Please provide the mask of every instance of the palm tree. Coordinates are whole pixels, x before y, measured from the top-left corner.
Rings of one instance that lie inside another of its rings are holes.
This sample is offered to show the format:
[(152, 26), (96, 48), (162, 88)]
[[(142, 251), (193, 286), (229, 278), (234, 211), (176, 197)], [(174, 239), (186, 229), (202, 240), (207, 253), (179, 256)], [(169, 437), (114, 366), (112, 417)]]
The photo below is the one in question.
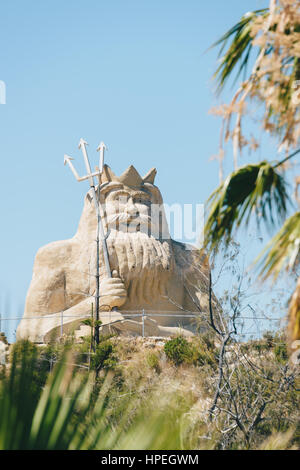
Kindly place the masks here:
[[(229, 105), (222, 108), (223, 123), (222, 127), (220, 161), (223, 157), (223, 143), (231, 139), (233, 144), (235, 168), (211, 195), (208, 201), (208, 214), (205, 227), (205, 235), (206, 245), (212, 249), (217, 247), (221, 241), (228, 243), (235, 229), (248, 224), (255, 213), (257, 225), (263, 223), (268, 227), (278, 231), (255, 261), (260, 266), (260, 276), (264, 279), (271, 277), (275, 278), (284, 270), (295, 273), (300, 259), (300, 211), (296, 210), (291, 216), (287, 218), (292, 201), (288, 194), (284, 170), (288, 162), (300, 153), (300, 148), (293, 150), (299, 144), (300, 130), (300, 100), (299, 96), (300, 82), (300, 50), (296, 43), (300, 34), (300, 11), (299, 2), (292, 2), (271, 0), (268, 8), (248, 13), (232, 28), (219, 39), (213, 46), (221, 46), (220, 55), (228, 47), (222, 58), (214, 76), (220, 93), (239, 65), (236, 80), (243, 71), (245, 77)], [(238, 168), (238, 150), (250, 143), (242, 134), (242, 121), (246, 115), (246, 103), (251, 105), (254, 101), (262, 105), (264, 111), (263, 128), (277, 138), (278, 150), (285, 149), (287, 156), (280, 161), (269, 161), (265, 159), (255, 164), (248, 164)], [(290, 342), (300, 338), (300, 278), (298, 278), (297, 287), (291, 299), (289, 309), (289, 334)], [(257, 46), (257, 54), (251, 73), (247, 75), (247, 66)], [(236, 114), (236, 122), (232, 125), (232, 118)]]
[(109, 407), (110, 393), (112, 388), (113, 374), (107, 374), (101, 385), (97, 385), (94, 374), (75, 371), (70, 348), (65, 348), (62, 356), (51, 373), (41, 374), (38, 348), (30, 342), (24, 341), (15, 344), (8, 371), (0, 370), (0, 450), (75, 450), (182, 449), (182, 419), (184, 412), (178, 405), (175, 395), (162, 398), (160, 404), (156, 398), (156, 403), (150, 406), (150, 411), (144, 406), (137, 407), (136, 395), (132, 394), (119, 405), (117, 420), (113, 421)]

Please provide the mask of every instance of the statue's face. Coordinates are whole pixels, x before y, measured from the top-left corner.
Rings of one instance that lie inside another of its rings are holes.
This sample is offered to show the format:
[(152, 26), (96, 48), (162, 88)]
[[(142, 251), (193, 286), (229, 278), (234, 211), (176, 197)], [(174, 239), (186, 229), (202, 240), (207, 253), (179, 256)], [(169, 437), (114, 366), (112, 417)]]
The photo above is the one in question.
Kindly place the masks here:
[(146, 232), (148, 233), (151, 228), (151, 211), (152, 205), (156, 203), (156, 197), (148, 188), (136, 189), (125, 186), (119, 185), (105, 193), (105, 201), (103, 205), (107, 225), (109, 229), (115, 229), (119, 231), (131, 232)]
[[(108, 232), (107, 245), (111, 269), (116, 270), (125, 283), (127, 289), (132, 281), (133, 293), (139, 284), (140, 297), (142, 298), (147, 289), (155, 291), (155, 286), (159, 283), (163, 292), (173, 266), (172, 247), (168, 240), (163, 240), (160, 235), (159, 230), (155, 230), (157, 217), (152, 208), (162, 205), (162, 199), (158, 188), (151, 184), (144, 184), (137, 188), (116, 182), (111, 182), (100, 189), (101, 206), (104, 213), (105, 231)], [(100, 263), (102, 267), (105, 263)]]

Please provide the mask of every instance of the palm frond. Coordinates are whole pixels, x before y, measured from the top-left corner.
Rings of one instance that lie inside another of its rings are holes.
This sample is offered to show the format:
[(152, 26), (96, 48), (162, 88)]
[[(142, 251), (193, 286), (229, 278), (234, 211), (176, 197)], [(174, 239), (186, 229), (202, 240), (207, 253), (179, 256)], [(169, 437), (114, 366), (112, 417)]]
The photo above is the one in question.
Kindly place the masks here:
[(260, 274), (265, 278), (272, 276), (276, 279), (280, 271), (286, 268), (290, 270), (294, 268), (299, 263), (300, 253), (300, 213), (299, 211), (286, 220), (283, 226), (277, 234), (271, 240), (256, 261), (260, 263), (261, 269)]
[(19, 349), (19, 355), (14, 354), (8, 372), (0, 376), (0, 450), (74, 450), (95, 449), (99, 450), (126, 449), (181, 449), (181, 437), (182, 431), (181, 418), (186, 410), (179, 406), (176, 394), (170, 392), (170, 397), (163, 393), (158, 394), (161, 398), (159, 400), (153, 390), (153, 397), (149, 395), (154, 405), (137, 406), (136, 395), (130, 393), (128, 399), (123, 402), (120, 409), (120, 417), (113, 423), (109, 409), (111, 385), (113, 376), (107, 376), (96, 391), (97, 384), (93, 373), (81, 373), (70, 366), (73, 361), (67, 348), (46, 381), (38, 390), (34, 385), (37, 381), (38, 361), (37, 348), (28, 342), (24, 342)]
[(208, 200), (209, 206), (209, 213), (205, 227), (205, 244), (213, 249), (222, 241), (226, 244), (230, 241), (234, 228), (239, 227), (243, 221), (247, 227), (251, 214), (255, 212), (258, 227), (263, 220), (268, 228), (272, 228), (277, 223), (283, 221), (287, 211), (287, 204), (289, 200), (287, 192), (285, 180), (268, 161), (263, 161), (258, 164), (247, 165), (240, 168), (228, 176), (224, 182), (215, 190)]
[[(79, 407), (79, 398), (83, 391), (86, 381), (81, 376), (79, 380), (76, 380), (74, 370), (69, 367), (67, 361), (68, 356), (65, 354), (62, 358), (61, 363), (56, 367), (53, 375), (46, 385), (35, 411), (32, 422), (30, 435), (29, 448), (36, 449), (65, 449), (77, 433), (77, 429), (72, 422), (72, 418)], [(84, 415), (87, 411), (88, 410), (84, 410)]]
[(39, 398), (39, 392), (33, 384), (33, 377), (37, 370), (37, 352), (36, 348), (32, 348), (29, 342), (23, 341), (18, 349), (14, 349), (11, 360), (11, 366), (9, 375), (2, 378), (0, 384), (0, 449), (23, 449), (27, 447), (28, 443), (31, 425), (31, 419)]
[(253, 47), (252, 46), (251, 28), (254, 20), (259, 16), (267, 16), (269, 9), (265, 8), (248, 13), (216, 42), (210, 48), (221, 45), (219, 56), (220, 57), (224, 50), (229, 40), (233, 38), (225, 54), (221, 57), (219, 65), (214, 75), (217, 83), (217, 91), (220, 92), (236, 67), (240, 62), (239, 69), (235, 78), (235, 82), (243, 71), (246, 74), (248, 64)]
[(293, 341), (300, 340), (300, 277), (298, 280), (297, 285), (289, 305), (289, 309), (288, 332), (288, 336), (290, 347), (292, 346)]

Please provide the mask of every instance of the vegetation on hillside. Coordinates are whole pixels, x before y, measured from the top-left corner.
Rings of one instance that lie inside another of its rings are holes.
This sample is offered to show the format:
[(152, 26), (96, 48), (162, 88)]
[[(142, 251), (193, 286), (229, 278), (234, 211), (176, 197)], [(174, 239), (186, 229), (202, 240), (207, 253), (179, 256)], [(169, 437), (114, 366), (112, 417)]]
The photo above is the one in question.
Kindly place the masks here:
[[(209, 407), (218, 376), (218, 344), (212, 335), (185, 340), (179, 337), (164, 341), (139, 338), (107, 337), (100, 342), (99, 353), (92, 354), (93, 360), (89, 360), (89, 341), (84, 341), (80, 344), (53, 344), (42, 348), (25, 341), (16, 343), (12, 348), (9, 366), (1, 370), (0, 391), (0, 449), (223, 449), (266, 448), (297, 448), (299, 441), (297, 384), (296, 370), (287, 363), (286, 350), (277, 349), (280, 343), (284, 349), (284, 339), (281, 335), (273, 336), (269, 334), (264, 339), (241, 344), (231, 344), (226, 359), (230, 371), (232, 396), (222, 395), (222, 403), (212, 422), (210, 418)], [(252, 415), (259, 400), (265, 400), (266, 404), (259, 420), (253, 422)], [(240, 428), (235, 422), (231, 415), (238, 400)], [(104, 350), (106, 357), (103, 361)]]

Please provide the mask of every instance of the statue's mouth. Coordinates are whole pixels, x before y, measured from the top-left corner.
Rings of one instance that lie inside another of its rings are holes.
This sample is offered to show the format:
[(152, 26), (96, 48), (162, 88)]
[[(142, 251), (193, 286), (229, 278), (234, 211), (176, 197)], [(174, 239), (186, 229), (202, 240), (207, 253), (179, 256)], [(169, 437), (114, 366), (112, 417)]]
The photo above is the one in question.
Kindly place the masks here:
[(147, 215), (139, 213), (133, 215), (124, 212), (124, 213), (115, 214), (112, 216), (107, 217), (107, 221), (108, 225), (112, 226), (113, 225), (117, 227), (118, 226), (128, 226), (130, 225), (135, 227), (140, 226), (150, 226), (151, 224), (151, 217)]

